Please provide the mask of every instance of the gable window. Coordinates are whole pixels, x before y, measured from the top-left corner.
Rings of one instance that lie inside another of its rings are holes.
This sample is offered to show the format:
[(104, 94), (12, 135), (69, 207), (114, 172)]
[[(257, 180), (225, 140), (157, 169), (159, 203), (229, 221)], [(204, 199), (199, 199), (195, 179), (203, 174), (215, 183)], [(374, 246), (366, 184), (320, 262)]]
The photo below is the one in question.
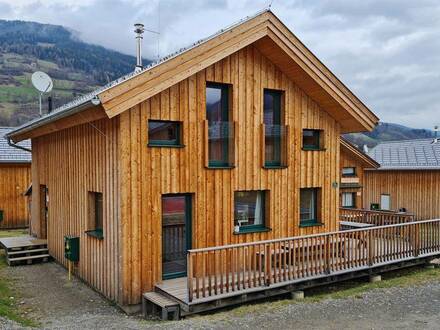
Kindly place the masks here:
[(234, 194), (234, 231), (237, 233), (247, 232), (264, 231), (268, 230), (266, 226), (266, 191), (236, 191)]
[(342, 170), (342, 175), (345, 176), (355, 176), (356, 174), (355, 167), (344, 167)]
[(322, 135), (323, 131), (322, 130), (310, 129), (304, 129), (303, 132), (303, 150), (324, 150), (323, 145), (323, 139)]
[(356, 193), (352, 192), (346, 192), (342, 193), (342, 207), (349, 208), (354, 208), (356, 207), (355, 203), (356, 197)]
[(381, 210), (391, 210), (391, 199), (389, 194), (381, 194), (381, 199), (380, 206)]
[(308, 226), (319, 225), (320, 223), (320, 188), (301, 188), (300, 191), (300, 226), (304, 226), (304, 227)]
[(286, 158), (285, 151), (286, 127), (282, 123), (282, 115), (283, 93), (282, 91), (266, 89), (264, 91), (264, 110), (263, 108), (264, 136), (265, 153), (264, 156), (264, 166), (277, 168), (286, 165), (284, 161)]
[(230, 120), (230, 84), (211, 83), (207, 82), (206, 87), (206, 107), (207, 133), (206, 135), (208, 140), (207, 157), (207, 167), (229, 167), (233, 165), (233, 139), (234, 133), (233, 124)]
[(90, 236), (95, 237), (99, 239), (103, 239), (103, 194), (99, 192), (88, 192), (88, 230), (85, 232)]
[(181, 122), (176, 121), (150, 120), (148, 120), (148, 146), (173, 147), (178, 147), (182, 146), (181, 141)]

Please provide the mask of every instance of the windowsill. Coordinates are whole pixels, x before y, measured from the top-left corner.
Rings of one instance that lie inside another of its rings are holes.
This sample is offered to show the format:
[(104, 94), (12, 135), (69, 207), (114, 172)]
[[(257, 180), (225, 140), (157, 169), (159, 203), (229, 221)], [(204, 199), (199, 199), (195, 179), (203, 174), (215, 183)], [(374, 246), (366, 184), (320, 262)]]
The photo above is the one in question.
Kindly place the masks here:
[(342, 177), (345, 178), (355, 178), (359, 177), (355, 174), (350, 175), (344, 174), (346, 175), (342, 174)]
[(104, 239), (103, 230), (101, 229), (97, 229), (93, 230), (89, 230), (84, 232), (89, 236), (96, 238), (100, 240), (102, 240)]
[(301, 228), (310, 227), (319, 226), (323, 226), (324, 224), (325, 223), (317, 222), (309, 222), (305, 223), (300, 223), (299, 226)]
[(237, 232), (235, 231), (232, 233), (235, 235), (248, 234), (252, 233), (267, 232), (271, 231), (271, 228), (263, 227), (259, 228), (256, 228), (242, 229)]
[(302, 147), (302, 150), (305, 151), (326, 151), (326, 148), (318, 148), (306, 147)]
[(159, 147), (164, 148), (162, 147), (169, 148), (184, 148), (185, 146), (186, 145), (180, 144), (162, 144), (156, 143), (158, 144), (152, 143), (154, 144), (148, 143), (147, 146), (150, 147)]
[(263, 168), (266, 169), (285, 169), (289, 167), (286, 165), (264, 165)]
[(234, 169), (235, 167), (235, 165), (210, 165), (205, 167), (207, 169), (213, 170), (220, 169)]

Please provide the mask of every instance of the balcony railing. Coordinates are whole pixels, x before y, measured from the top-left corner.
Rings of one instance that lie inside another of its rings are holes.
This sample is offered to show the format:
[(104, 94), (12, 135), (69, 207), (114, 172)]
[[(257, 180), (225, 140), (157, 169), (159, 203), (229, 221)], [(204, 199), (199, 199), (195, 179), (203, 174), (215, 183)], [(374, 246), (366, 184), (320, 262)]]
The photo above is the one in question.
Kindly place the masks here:
[(205, 163), (207, 167), (227, 167), (234, 166), (235, 160), (235, 145), (234, 141), (236, 128), (237, 124), (235, 122), (213, 121), (208, 121), (206, 120), (204, 124), (205, 136)]
[(285, 125), (274, 125), (262, 124), (262, 144), (263, 150), (261, 151), (263, 156), (263, 167), (286, 167), (288, 164), (288, 147), (289, 127)]
[(366, 210), (362, 209), (344, 208), (340, 208), (340, 221), (345, 221), (363, 223), (379, 226), (404, 223), (411, 222), (415, 220), (414, 214), (408, 213), (403, 213), (388, 211)]
[(306, 236), (270, 240), (190, 250), (187, 256), (187, 289), (189, 302), (216, 299), (226, 296), (261, 290), (275, 286), (298, 282), (322, 276), (345, 273), (422, 257), (440, 255), (440, 219), (405, 223)]

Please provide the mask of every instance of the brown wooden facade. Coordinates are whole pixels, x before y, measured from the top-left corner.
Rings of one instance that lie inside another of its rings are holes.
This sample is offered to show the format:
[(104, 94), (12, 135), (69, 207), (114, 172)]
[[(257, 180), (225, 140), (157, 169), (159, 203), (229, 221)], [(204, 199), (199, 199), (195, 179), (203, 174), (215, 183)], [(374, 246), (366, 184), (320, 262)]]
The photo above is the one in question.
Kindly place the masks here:
[[(80, 260), (75, 269), (78, 275), (108, 297), (125, 306), (139, 304), (143, 292), (149, 291), (162, 280), (162, 196), (168, 194), (189, 194), (191, 198), (192, 249), (278, 238), (322, 233), (337, 230), (338, 221), (340, 165), (340, 133), (371, 129), (377, 121), (376, 117), (299, 42), (272, 13), (266, 12), (176, 57), (99, 94), (101, 104), (80, 113), (14, 136), (15, 140), (31, 137), (33, 144), (33, 168), (32, 232), (41, 237), (47, 235), (49, 251), (59, 262), (66, 264), (63, 254), (63, 235), (80, 236)], [(234, 126), (233, 167), (225, 169), (213, 169), (206, 166), (207, 135), (206, 130), (206, 82), (228, 83), (231, 87), (231, 121)], [(287, 128), (286, 166), (278, 169), (263, 168), (263, 92), (264, 88), (280, 90), (284, 93), (283, 122)], [(268, 197), (266, 222), (267, 232), (234, 234), (234, 191), (265, 190)], [(148, 146), (148, 120), (175, 120), (182, 124), (183, 147), (173, 148)], [(320, 188), (319, 207), (321, 225), (301, 228), (299, 224), (299, 194), (301, 188)], [(84, 233), (88, 228), (88, 192), (103, 193), (104, 209), (103, 239), (99, 240)], [(302, 151), (302, 129), (321, 129), (324, 143), (322, 150)], [(41, 211), (45, 200), (48, 204), (48, 215)]]
[(31, 181), (31, 163), (0, 163), (0, 208), (3, 212), (3, 219), (0, 223), (0, 229), (26, 228), (29, 224), (29, 216), (27, 199), (24, 194)]
[[(343, 193), (349, 193), (354, 195), (354, 208), (365, 208), (363, 196), (363, 193), (365, 189), (365, 168), (377, 168), (380, 166), (375, 161), (359, 150), (353, 145), (345, 139), (341, 138), (340, 151), (341, 155), (340, 162), (340, 205), (343, 206), (342, 203)], [(355, 170), (353, 175), (343, 175), (343, 169), (351, 168)]]
[(440, 170), (374, 170), (365, 172), (365, 182), (364, 203), (367, 207), (372, 203), (380, 204), (381, 200), (381, 195), (385, 194), (390, 196), (390, 204), (392, 210), (398, 210), (404, 208), (409, 212), (415, 214), (416, 220), (435, 219), (440, 218), (440, 200), (439, 196), (440, 190)]

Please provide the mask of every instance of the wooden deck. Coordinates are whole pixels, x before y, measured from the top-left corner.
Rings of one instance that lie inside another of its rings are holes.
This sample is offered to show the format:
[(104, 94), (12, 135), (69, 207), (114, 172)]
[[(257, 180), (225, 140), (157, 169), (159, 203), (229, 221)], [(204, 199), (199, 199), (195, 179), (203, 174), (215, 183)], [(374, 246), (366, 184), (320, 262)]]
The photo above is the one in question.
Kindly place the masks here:
[(4, 248), (5, 252), (6, 258), (8, 265), (15, 265), (23, 263), (30, 264), (36, 261), (47, 261), (50, 257), (47, 246), (47, 240), (40, 239), (30, 236), (20, 236), (16, 237), (0, 238), (0, 247)]
[(155, 286), (156, 291), (179, 303), (181, 316), (285, 293), (304, 288), (371, 274), (427, 262), (433, 258), (440, 256), (440, 220), (422, 221), (344, 231), (322, 234), (240, 244), (193, 250), (188, 252), (188, 277), (167, 280)]

